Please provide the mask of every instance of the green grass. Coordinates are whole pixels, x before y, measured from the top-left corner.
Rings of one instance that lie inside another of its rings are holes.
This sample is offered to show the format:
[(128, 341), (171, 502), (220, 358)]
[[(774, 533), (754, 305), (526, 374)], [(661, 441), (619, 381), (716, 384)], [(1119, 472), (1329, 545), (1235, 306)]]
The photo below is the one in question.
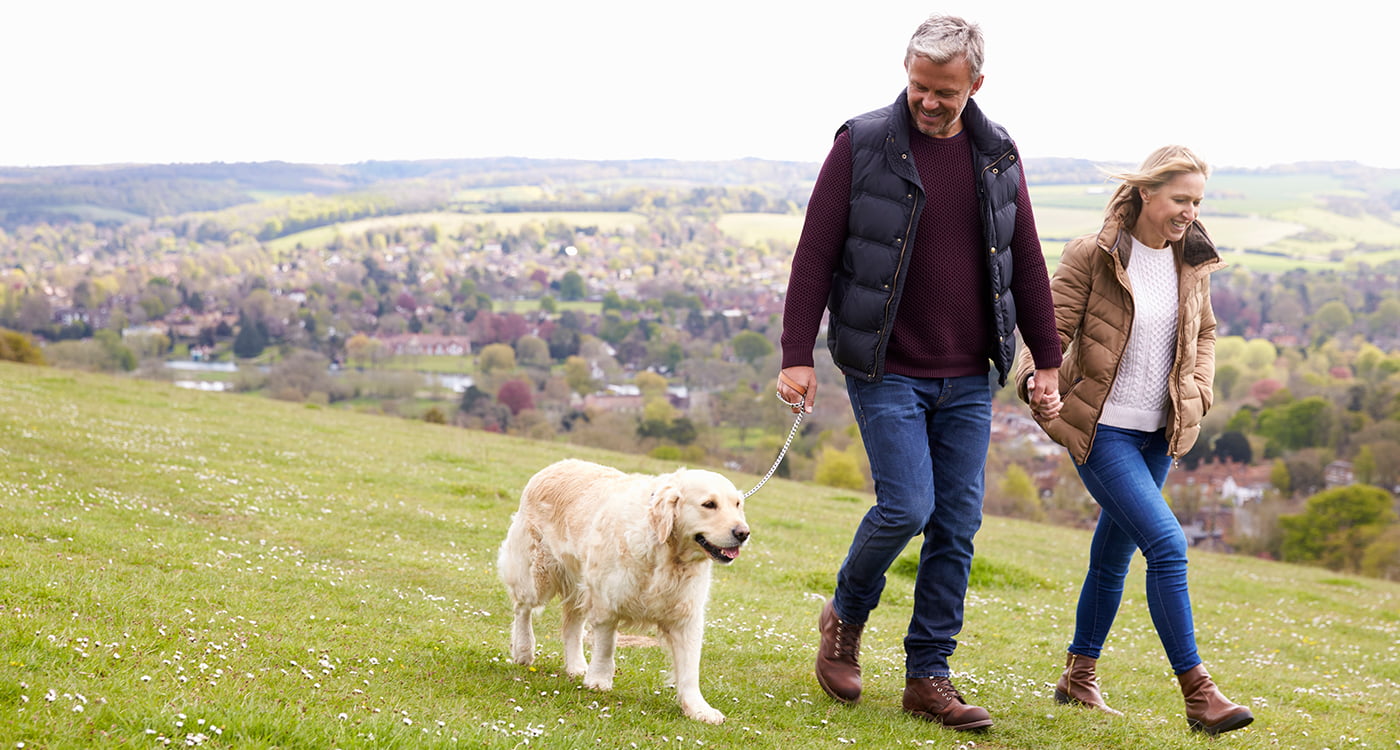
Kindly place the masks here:
[[(715, 572), (702, 665), (702, 689), (729, 720), (717, 728), (684, 719), (662, 677), (666, 662), (656, 647), (623, 647), (614, 691), (595, 694), (562, 674), (557, 607), (547, 609), (539, 628), (541, 652), (532, 670), (508, 662), (509, 603), (494, 573), (494, 557), (521, 487), (534, 470), (565, 455), (602, 461), (630, 471), (664, 471), (674, 466), (638, 457), (237, 395), (191, 392), (158, 383), (0, 364), (0, 748), (200, 746), (221, 748), (628, 747), (784, 748), (832, 747), (1045, 748), (1394, 748), (1400, 733), (1400, 585), (1253, 559), (1193, 553), (1191, 578), (1201, 652), (1221, 686), (1259, 717), (1253, 726), (1211, 742), (1186, 730), (1181, 701), (1146, 611), (1140, 558), (1101, 665), (1106, 698), (1129, 715), (1116, 720), (1053, 703), (1049, 688), (1061, 668), (1089, 538), (1084, 532), (989, 517), (980, 532), (964, 631), (953, 663), (959, 686), (998, 721), (991, 733), (964, 737), (906, 717), (900, 710), (903, 629), (911, 603), (911, 550), (896, 567), (864, 638), (865, 699), (856, 707), (840, 706), (822, 695), (811, 674), (817, 613), (870, 496), (774, 479), (748, 502), (754, 540), (737, 563)], [(729, 473), (742, 490), (758, 477)]]

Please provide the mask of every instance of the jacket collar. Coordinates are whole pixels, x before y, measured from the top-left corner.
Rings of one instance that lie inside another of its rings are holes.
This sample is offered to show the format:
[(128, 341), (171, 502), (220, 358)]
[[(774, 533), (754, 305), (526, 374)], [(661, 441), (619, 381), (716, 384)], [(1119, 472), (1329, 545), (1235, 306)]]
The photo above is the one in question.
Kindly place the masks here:
[[(1223, 264), (1213, 241), (1202, 224), (1196, 219), (1188, 228), (1182, 240), (1172, 243), (1177, 258), (1185, 265), (1200, 267), (1215, 263)], [(1098, 246), (1110, 255), (1116, 257), (1122, 267), (1126, 268), (1130, 260), (1132, 244), (1131, 232), (1122, 227), (1118, 216), (1105, 221), (1097, 239)]]

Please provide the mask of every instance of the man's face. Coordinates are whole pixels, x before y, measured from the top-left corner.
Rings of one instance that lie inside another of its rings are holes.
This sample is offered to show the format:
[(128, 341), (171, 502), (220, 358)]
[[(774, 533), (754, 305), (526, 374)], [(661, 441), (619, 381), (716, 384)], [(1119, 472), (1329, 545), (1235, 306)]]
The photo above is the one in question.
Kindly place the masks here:
[(937, 138), (948, 138), (962, 131), (961, 115), (970, 97), (980, 89), (985, 77), (979, 76), (973, 81), (970, 65), (965, 57), (959, 57), (941, 65), (924, 57), (916, 55), (905, 64), (908, 75), (907, 100), (915, 127), (926, 135)]

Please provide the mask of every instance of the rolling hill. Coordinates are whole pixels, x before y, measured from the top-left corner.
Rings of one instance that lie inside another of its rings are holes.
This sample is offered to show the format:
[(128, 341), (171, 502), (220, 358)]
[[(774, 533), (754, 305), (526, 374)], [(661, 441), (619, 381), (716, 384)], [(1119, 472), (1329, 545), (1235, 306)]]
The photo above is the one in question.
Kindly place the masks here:
[[(258, 398), (188, 391), (157, 383), (0, 363), (0, 671), (0, 742), (8, 747), (183, 746), (234, 747), (744, 747), (917, 746), (999, 748), (1199, 748), (1203, 739), (1186, 731), (1180, 699), (1146, 612), (1140, 559), (1100, 667), (1108, 700), (1129, 715), (1115, 720), (1056, 704), (1049, 694), (1069, 635), (1088, 534), (989, 516), (980, 535), (965, 628), (954, 664), (959, 685), (998, 720), (990, 734), (959, 738), (900, 713), (903, 626), (910, 604), (910, 559), (900, 560), (867, 630), (864, 657), (868, 697), (856, 708), (838, 705), (822, 696), (811, 675), (817, 613), (869, 496), (774, 478), (748, 502), (754, 540), (736, 564), (716, 571), (701, 675), (707, 697), (730, 716), (719, 728), (682, 719), (662, 676), (666, 660), (643, 638), (620, 652), (616, 689), (596, 694), (563, 676), (554, 608), (546, 611), (535, 669), (508, 663), (509, 606), (494, 573), (494, 557), (521, 487), (534, 470), (568, 454), (649, 473), (675, 468), (650, 459)], [(1400, 585), (1253, 559), (1193, 552), (1191, 573), (1200, 648), (1218, 682), (1259, 717), (1252, 727), (1217, 740), (1233, 748), (1393, 747), (1400, 734)], [(729, 474), (743, 490), (758, 477)]]

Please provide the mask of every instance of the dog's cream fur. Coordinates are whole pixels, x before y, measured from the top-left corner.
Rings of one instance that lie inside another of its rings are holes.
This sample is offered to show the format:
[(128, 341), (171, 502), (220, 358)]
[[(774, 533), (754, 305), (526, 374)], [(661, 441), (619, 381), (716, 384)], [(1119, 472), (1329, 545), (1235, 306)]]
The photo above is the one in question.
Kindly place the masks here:
[[(661, 645), (669, 652), (678, 700), (686, 716), (710, 723), (722, 723), (725, 715), (708, 704), (699, 690), (699, 665), (712, 562), (732, 562), (749, 535), (741, 494), (729, 480), (711, 471), (682, 469), (666, 475), (626, 474), (610, 467), (569, 458), (542, 469), (527, 484), (499, 554), (498, 571), (515, 605), (510, 657), (523, 666), (533, 662), (535, 645), (532, 615), (556, 596), (561, 597), (565, 670), (571, 676), (583, 676), (586, 687), (605, 691), (612, 688), (617, 630), (620, 625), (655, 625)], [(582, 637), (585, 623), (592, 629), (591, 661), (585, 661)]]

